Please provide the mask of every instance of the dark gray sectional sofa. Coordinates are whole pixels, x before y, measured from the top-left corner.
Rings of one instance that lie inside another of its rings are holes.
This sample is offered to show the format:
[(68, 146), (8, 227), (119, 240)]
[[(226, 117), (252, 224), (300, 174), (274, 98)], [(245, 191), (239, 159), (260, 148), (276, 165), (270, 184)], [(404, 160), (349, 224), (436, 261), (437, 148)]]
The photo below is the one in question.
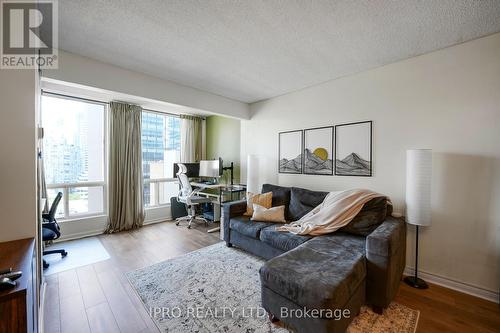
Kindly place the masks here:
[[(252, 221), (242, 214), (246, 211), (246, 201), (241, 201), (224, 204), (224, 239), (228, 246), (235, 246), (268, 260), (260, 269), (262, 297), (262, 305), (273, 319), (279, 319), (288, 327), (297, 332), (344, 332), (363, 304), (369, 304), (376, 312), (381, 313), (395, 297), (405, 265), (406, 237), (406, 226), (403, 221), (391, 217), (392, 206), (388, 205), (385, 198), (376, 198), (367, 203), (355, 219), (347, 226), (334, 233), (315, 237), (295, 235), (291, 233), (276, 231), (274, 223)], [(265, 183), (261, 193), (273, 192), (273, 206), (286, 205), (285, 213), (287, 221), (296, 221), (324, 200), (327, 193), (292, 187), (282, 187)], [(338, 317), (339, 310), (348, 309), (350, 315)], [(311, 315), (311, 309), (319, 310)]]

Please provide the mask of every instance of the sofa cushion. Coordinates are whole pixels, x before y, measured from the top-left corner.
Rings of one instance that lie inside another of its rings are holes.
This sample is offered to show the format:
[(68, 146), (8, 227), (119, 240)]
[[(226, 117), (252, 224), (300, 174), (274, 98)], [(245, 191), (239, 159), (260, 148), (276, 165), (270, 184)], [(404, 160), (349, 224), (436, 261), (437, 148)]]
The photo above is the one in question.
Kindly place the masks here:
[(260, 269), (261, 285), (303, 307), (320, 309), (335, 308), (340, 308), (346, 304), (357, 289), (365, 282), (366, 272), (366, 266), (364, 253), (353, 249), (357, 247), (358, 239), (354, 239), (352, 243), (347, 246), (342, 245), (339, 238), (318, 236), (304, 243), (298, 247), (266, 262)]
[(300, 188), (292, 187), (291, 191), (291, 195), (289, 209), (289, 217), (291, 221), (295, 221), (299, 219), (308, 213), (314, 208), (323, 202), (328, 192), (317, 191), (313, 191), (305, 189)]
[(261, 222), (255, 221), (251, 221), (249, 216), (239, 216), (230, 219), (230, 229), (234, 230), (246, 236), (254, 238), (259, 239), (261, 229), (273, 225), (273, 223)]
[(273, 193), (272, 202), (273, 206), (278, 206), (283, 205), (288, 206), (290, 202), (290, 195), (291, 189), (290, 187), (286, 187), (270, 184), (263, 184), (262, 189), (262, 193), (272, 192)]
[(364, 205), (362, 209), (349, 224), (339, 230), (356, 235), (366, 236), (373, 232), (386, 218), (387, 214), (387, 209), (388, 205), (386, 196), (372, 199), (366, 203)]
[(366, 241), (366, 237), (362, 236), (354, 235), (347, 233), (339, 231), (333, 233), (320, 236), (321, 237), (314, 237), (314, 242), (310, 245), (312, 245), (316, 248), (327, 248), (331, 247), (333, 248), (342, 247), (348, 251), (346, 252), (358, 252), (364, 254), (365, 252)]
[(260, 240), (265, 243), (273, 247), (284, 251), (288, 251), (294, 248), (311, 239), (313, 237), (309, 236), (296, 235), (289, 232), (284, 232), (276, 231), (276, 226), (270, 226), (261, 230), (260, 235)]

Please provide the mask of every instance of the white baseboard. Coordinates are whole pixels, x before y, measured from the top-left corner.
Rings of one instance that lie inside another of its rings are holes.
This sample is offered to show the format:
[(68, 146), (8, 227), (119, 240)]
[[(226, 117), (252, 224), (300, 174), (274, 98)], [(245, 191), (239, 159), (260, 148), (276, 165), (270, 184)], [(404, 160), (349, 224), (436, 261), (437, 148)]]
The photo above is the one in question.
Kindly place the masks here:
[[(95, 236), (100, 235), (104, 233), (104, 229), (96, 229), (94, 230), (87, 230), (79, 232), (75, 232), (68, 234), (61, 235), (60, 239), (55, 240), (54, 243), (73, 240), (77, 239), (81, 239), (87, 237)], [(152, 219), (144, 221), (143, 225), (148, 225), (167, 221), (171, 220), (171, 216), (166, 218), (162, 218)]]
[(145, 221), (144, 221), (143, 225), (149, 225), (159, 223), (161, 222), (172, 221), (172, 219), (171, 217), (167, 217), (165, 218), (161, 218)]
[[(61, 221), (60, 223), (61, 229), (61, 237), (56, 242), (66, 241), (99, 235), (104, 233), (107, 225), (107, 218), (106, 214), (101, 216), (87, 217), (77, 219)], [(145, 225), (161, 222), (171, 219), (170, 206), (168, 205), (165, 205), (156, 207), (145, 209), (146, 214), (144, 224)]]
[[(419, 277), (431, 283), (445, 287), (451, 289), (474, 296), (499, 304), (499, 292), (489, 290), (479, 287), (447, 278), (431, 273), (419, 270), (418, 273)], [(414, 275), (414, 269), (410, 267), (406, 267), (404, 273), (406, 275), (410, 276)]]
[(60, 242), (73, 240), (77, 239), (81, 239), (87, 237), (95, 236), (100, 235), (104, 233), (104, 230), (96, 230), (92, 231), (86, 231), (75, 233), (74, 233), (67, 235), (62, 235), (59, 239), (52, 241), (55, 243)]

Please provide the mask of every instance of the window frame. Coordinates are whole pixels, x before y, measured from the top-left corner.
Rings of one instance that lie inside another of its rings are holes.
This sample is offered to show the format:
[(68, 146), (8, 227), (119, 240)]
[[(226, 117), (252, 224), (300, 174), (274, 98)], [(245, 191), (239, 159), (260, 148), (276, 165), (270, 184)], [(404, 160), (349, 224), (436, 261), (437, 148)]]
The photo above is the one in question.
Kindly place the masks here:
[[(109, 156), (108, 152), (109, 148), (109, 123), (108, 119), (109, 115), (109, 104), (105, 102), (101, 102), (75, 96), (63, 95), (46, 91), (42, 91), (41, 97), (45, 96), (55, 98), (70, 100), (84, 103), (100, 105), (104, 107), (103, 114), (103, 181), (90, 181), (71, 183), (56, 183), (52, 184), (46, 183), (47, 190), (52, 189), (62, 189), (63, 195), (61, 202), (63, 205), (63, 210), (64, 216), (58, 218), (59, 221), (64, 222), (86, 218), (91, 218), (109, 215), (108, 214), (108, 164)], [(80, 188), (82, 187), (102, 187), (103, 191), (103, 208), (101, 212), (70, 214), (69, 211), (69, 189), (74, 188)], [(41, 118), (43, 121), (43, 108), (41, 108)], [(42, 155), (45, 154), (43, 150)]]
[[(76, 101), (79, 102), (99, 105), (104, 107), (103, 118), (103, 181), (90, 181), (71, 183), (54, 183), (52, 184), (46, 183), (47, 190), (61, 189), (63, 193), (63, 197), (60, 204), (62, 204), (64, 216), (58, 218), (59, 221), (64, 222), (76, 220), (108, 216), (109, 212), (109, 172), (108, 168), (109, 162), (109, 102), (95, 100), (89, 99), (75, 95), (68, 95), (50, 91), (42, 90), (41, 97), (45, 96), (49, 97)], [(101, 212), (73, 214), (69, 214), (69, 190), (83, 187), (101, 187), (103, 192), (103, 208)], [(177, 177), (167, 178), (143, 179), (143, 185), (150, 184), (154, 184), (154, 199), (155, 205), (144, 205), (144, 210), (151, 210), (170, 207), (170, 202), (159, 203), (160, 193), (160, 184), (165, 183), (173, 183), (178, 184)], [(178, 118), (178, 115), (146, 109), (143, 109), (142, 112), (157, 114), (166, 117), (171, 117)], [(41, 117), (43, 120), (43, 110), (41, 107)], [(141, 155), (141, 164), (142, 162), (142, 153)]]
[[(149, 206), (144, 205), (144, 206), (146, 210), (159, 208), (164, 207), (169, 207), (171, 203), (167, 202), (163, 203), (159, 203), (160, 196), (159, 185), (162, 183), (173, 183), (178, 184), (178, 182), (177, 178), (161, 178), (157, 179), (144, 179), (144, 185), (149, 184), (154, 184), (154, 199), (155, 205), (147, 205)], [(143, 194), (144, 196), (144, 192), (143, 190)]]

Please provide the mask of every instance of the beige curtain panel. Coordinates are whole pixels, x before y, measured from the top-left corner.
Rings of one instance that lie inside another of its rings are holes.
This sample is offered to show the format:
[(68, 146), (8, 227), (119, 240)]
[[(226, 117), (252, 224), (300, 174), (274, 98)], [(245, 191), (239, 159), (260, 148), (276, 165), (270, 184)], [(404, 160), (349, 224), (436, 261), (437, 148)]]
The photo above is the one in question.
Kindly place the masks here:
[(181, 152), (180, 156), (181, 162), (186, 163), (191, 163), (200, 161), (202, 158), (202, 154), (203, 150), (202, 146), (203, 142), (202, 135), (202, 125), (203, 119), (199, 117), (188, 115), (180, 115), (181, 121)]
[(109, 211), (108, 226), (106, 232), (111, 233), (138, 228), (142, 226), (145, 218), (143, 199), (143, 184), (142, 161), (141, 138), (141, 117), (142, 109), (138, 106), (115, 102), (110, 102), (110, 132), (109, 173)]

